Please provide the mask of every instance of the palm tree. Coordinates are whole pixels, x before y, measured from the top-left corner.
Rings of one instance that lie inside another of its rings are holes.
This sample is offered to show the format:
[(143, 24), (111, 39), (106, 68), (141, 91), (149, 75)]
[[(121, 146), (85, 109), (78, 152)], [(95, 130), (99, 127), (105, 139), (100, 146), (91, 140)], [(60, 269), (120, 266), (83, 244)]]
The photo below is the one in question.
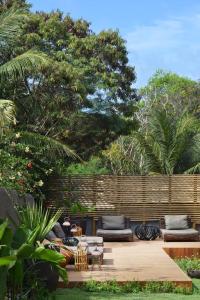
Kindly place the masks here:
[[(40, 71), (41, 68), (51, 61), (45, 54), (32, 49), (15, 57), (8, 61), (3, 64), (0, 64), (0, 84), (2, 84), (7, 80), (12, 79), (16, 80), (32, 72)], [(21, 26), (28, 16), (27, 17), (27, 12), (21, 9), (10, 9), (0, 14), (0, 48), (1, 52), (5, 51), (15, 43), (17, 37), (19, 38), (21, 31)], [(44, 154), (51, 156), (60, 155), (65, 155), (74, 157), (78, 157), (69, 147), (56, 140), (52, 138), (40, 135), (40, 134), (28, 132), (21, 132), (21, 141), (25, 144), (37, 146), (39, 148), (45, 145), (46, 153)], [(13, 101), (11, 100), (0, 99), (0, 138), (6, 132), (8, 136), (8, 129), (16, 122), (15, 115), (15, 107)]]
[(200, 171), (200, 151), (197, 151), (197, 148), (200, 149), (200, 123), (195, 117), (184, 112), (177, 120), (163, 109), (153, 113), (148, 123), (147, 127), (144, 131), (134, 132), (133, 135), (137, 143), (137, 151), (143, 153), (149, 173), (169, 174), (187, 172), (191, 173)]
[[(6, 80), (12, 79), (17, 79), (23, 76), (28, 72), (34, 71), (41, 68), (41, 66), (47, 63), (48, 59), (46, 55), (42, 53), (35, 50), (30, 50), (24, 53), (23, 53), (0, 65), (0, 82), (1, 86)], [(23, 22), (27, 17), (26, 11), (19, 9), (9, 9), (4, 12), (0, 14), (0, 49), (2, 54), (7, 51), (8, 48), (11, 47), (16, 40), (16, 38), (19, 38), (21, 31), (21, 26)], [(11, 100), (0, 99), (0, 109), (1, 113), (0, 118), (0, 126), (1, 132), (11, 124), (15, 123), (15, 111), (14, 106)]]

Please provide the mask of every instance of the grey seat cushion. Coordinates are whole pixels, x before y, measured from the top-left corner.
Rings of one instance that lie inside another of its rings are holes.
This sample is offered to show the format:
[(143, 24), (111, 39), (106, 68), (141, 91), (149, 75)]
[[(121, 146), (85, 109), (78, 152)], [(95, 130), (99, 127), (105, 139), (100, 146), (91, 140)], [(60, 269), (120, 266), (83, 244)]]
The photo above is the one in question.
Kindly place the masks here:
[(108, 236), (113, 237), (123, 237), (127, 236), (128, 237), (133, 235), (132, 230), (130, 229), (116, 230), (112, 230), (98, 229), (97, 232), (97, 236), (108, 237)]
[(115, 230), (119, 229), (120, 230), (125, 229), (125, 220), (124, 216), (103, 216), (102, 219), (102, 228), (105, 230), (110, 230), (115, 229)]
[(54, 225), (53, 230), (54, 232), (57, 237), (62, 239), (65, 238), (65, 234), (59, 222), (58, 222)]
[(94, 252), (96, 250), (98, 250), (99, 254), (103, 254), (103, 250), (104, 252), (103, 247), (98, 246), (100, 247), (94, 246), (90, 246), (92, 247), (88, 247), (87, 252), (87, 253), (91, 255), (93, 251)]
[(179, 229), (175, 230), (161, 229), (161, 232), (163, 236), (167, 235), (182, 236), (195, 235), (193, 236), (199, 235), (199, 232), (196, 230), (192, 228), (188, 228), (190, 229)]
[[(87, 241), (88, 246), (103, 246), (103, 237), (93, 236), (86, 236), (85, 239), (86, 243)], [(84, 240), (83, 237), (75, 237), (80, 241)]]
[(187, 229), (189, 228), (188, 223), (188, 216), (186, 215), (166, 215), (165, 218), (165, 228), (170, 230), (183, 229)]
[(53, 231), (51, 229), (51, 232), (50, 230), (46, 236), (46, 239), (50, 241), (52, 241), (56, 239), (57, 237)]

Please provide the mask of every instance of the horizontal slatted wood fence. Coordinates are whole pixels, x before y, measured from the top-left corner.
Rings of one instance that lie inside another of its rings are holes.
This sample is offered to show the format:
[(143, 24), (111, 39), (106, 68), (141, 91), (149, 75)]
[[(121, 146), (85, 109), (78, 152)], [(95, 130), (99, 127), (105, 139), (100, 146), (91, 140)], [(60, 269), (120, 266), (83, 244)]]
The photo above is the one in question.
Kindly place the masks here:
[(95, 207), (95, 211), (86, 214), (96, 218), (102, 215), (117, 214), (123, 214), (129, 217), (134, 221), (151, 220), (157, 220), (167, 214), (187, 214), (191, 216), (194, 221), (200, 222), (200, 175), (175, 175), (169, 176), (165, 175), (147, 176), (118, 176), (104, 175), (94, 176), (79, 175), (75, 176), (69, 176), (57, 178), (53, 177), (49, 180), (47, 195), (48, 203), (52, 208), (58, 206), (63, 207), (64, 202), (79, 201), (84, 205), (88, 207)]

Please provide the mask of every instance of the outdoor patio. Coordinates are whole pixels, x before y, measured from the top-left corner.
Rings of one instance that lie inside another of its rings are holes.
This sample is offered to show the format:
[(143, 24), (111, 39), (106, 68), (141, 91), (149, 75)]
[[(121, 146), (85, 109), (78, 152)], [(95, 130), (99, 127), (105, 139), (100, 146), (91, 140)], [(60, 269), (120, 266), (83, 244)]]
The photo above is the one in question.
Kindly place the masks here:
[[(89, 280), (103, 281), (110, 280), (115, 280), (120, 283), (130, 282), (135, 280), (144, 283), (150, 281), (167, 281), (172, 282), (179, 286), (192, 288), (192, 281), (178, 266), (175, 262), (166, 252), (170, 253), (173, 257), (199, 255), (200, 242), (170, 242), (166, 243), (161, 240), (155, 241), (145, 241), (123, 242), (106, 242), (104, 248), (104, 257), (102, 270), (98, 270), (98, 266), (92, 271), (90, 266), (88, 271), (78, 272), (74, 271), (74, 266), (67, 266), (69, 283), (68, 286), (73, 287), (71, 286), (79, 285)], [(65, 287), (62, 281), (60, 281), (59, 286), (61, 287)]]

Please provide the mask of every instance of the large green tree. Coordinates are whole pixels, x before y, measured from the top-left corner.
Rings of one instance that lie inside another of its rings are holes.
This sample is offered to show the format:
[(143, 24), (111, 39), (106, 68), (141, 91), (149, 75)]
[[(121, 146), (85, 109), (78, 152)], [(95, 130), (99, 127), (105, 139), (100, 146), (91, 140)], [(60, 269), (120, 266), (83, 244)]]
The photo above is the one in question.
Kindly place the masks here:
[[(123, 119), (123, 126), (121, 118), (132, 110), (136, 97), (136, 92), (133, 86), (135, 79), (135, 70), (128, 65), (127, 51), (125, 43), (117, 31), (107, 30), (96, 34), (92, 31), (90, 23), (82, 19), (74, 20), (68, 15), (64, 16), (61, 12), (57, 11), (49, 14), (43, 12), (32, 14), (24, 27), (24, 36), (12, 50), (17, 53), (21, 53), (35, 46), (52, 58), (52, 63), (45, 67), (40, 73), (36, 72), (30, 76), (26, 76), (18, 83), (9, 82), (1, 92), (4, 98), (14, 94), (16, 104), (19, 112), (18, 127), (27, 128), (58, 139), (66, 143), (70, 142), (75, 149), (82, 135), (79, 154), (86, 158), (93, 154), (92, 147), (88, 152), (87, 147), (88, 139), (94, 140), (93, 147), (96, 142), (102, 145), (111, 142), (119, 133), (124, 134), (127, 120)], [(105, 120), (107, 115), (114, 123), (108, 126), (100, 133), (101, 128), (95, 132), (91, 130), (90, 137), (87, 129), (87, 124), (96, 119), (97, 125), (100, 119)], [(77, 123), (82, 125), (80, 131), (72, 126), (75, 114)], [(95, 147), (95, 152), (101, 148)], [(119, 128), (123, 128), (123, 131), (119, 132)], [(120, 126), (115, 126), (118, 121)], [(128, 131), (130, 119), (127, 125)]]
[[(0, 11), (0, 75), (0, 90), (2, 94), (0, 94), (0, 185), (5, 188), (16, 189), (21, 192), (32, 192), (37, 189), (35, 183), (38, 179), (45, 178), (49, 173), (48, 169), (53, 167), (53, 163), (60, 157), (71, 156), (75, 155), (67, 146), (52, 138), (28, 131), (24, 126), (25, 131), (15, 133), (16, 121), (19, 114), (19, 110), (15, 109), (14, 101), (18, 109), (15, 95), (10, 94), (10, 100), (4, 100), (2, 95), (9, 84), (11, 83), (15, 85), (26, 77), (31, 81), (31, 74), (36, 72), (40, 73), (46, 65), (51, 63), (47, 55), (34, 49), (18, 54), (13, 51), (13, 47), (17, 44), (17, 40), (21, 38), (22, 34), (22, 27), (28, 18), (27, 11), (23, 9), (11, 7)], [(11, 91), (14, 91), (11, 85)], [(6, 55), (10, 52), (10, 56)]]
[(181, 115), (184, 109), (190, 113), (194, 114), (199, 115), (200, 109), (200, 104), (199, 100), (200, 96), (200, 86), (199, 82), (198, 82), (186, 77), (178, 75), (176, 73), (158, 70), (149, 80), (146, 86), (140, 90), (140, 95), (144, 104), (144, 111), (147, 115), (150, 110), (160, 109), (163, 105), (170, 113), (173, 113), (175, 117)]

